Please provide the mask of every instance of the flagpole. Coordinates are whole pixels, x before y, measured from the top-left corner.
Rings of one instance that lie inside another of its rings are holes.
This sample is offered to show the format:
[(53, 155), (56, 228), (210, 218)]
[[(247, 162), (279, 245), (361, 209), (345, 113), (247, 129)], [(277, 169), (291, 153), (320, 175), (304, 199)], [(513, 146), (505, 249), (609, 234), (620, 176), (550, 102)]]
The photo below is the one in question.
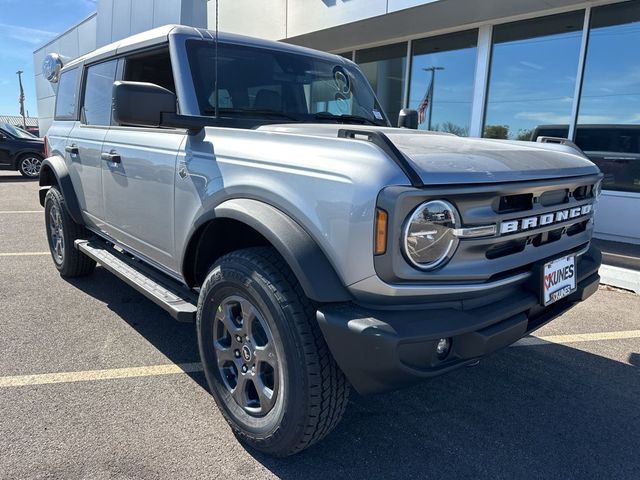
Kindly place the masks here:
[(19, 81), (20, 95), (19, 99), (20, 109), (20, 113), (22, 117), (23, 121), (23, 127), (26, 131), (26, 123), (24, 105), (24, 100), (25, 100), (23, 87), (21, 79), (21, 76), (23, 72), (24, 71), (20, 70), (15, 73), (18, 75)]
[(435, 74), (436, 70), (444, 70), (444, 67), (437, 67), (431, 66), (433, 67), (423, 68), (424, 71), (431, 71), (431, 80), (428, 93), (429, 99), (429, 107), (428, 122), (427, 129), (431, 131), (432, 125), (432, 115), (434, 103), (434, 92)]

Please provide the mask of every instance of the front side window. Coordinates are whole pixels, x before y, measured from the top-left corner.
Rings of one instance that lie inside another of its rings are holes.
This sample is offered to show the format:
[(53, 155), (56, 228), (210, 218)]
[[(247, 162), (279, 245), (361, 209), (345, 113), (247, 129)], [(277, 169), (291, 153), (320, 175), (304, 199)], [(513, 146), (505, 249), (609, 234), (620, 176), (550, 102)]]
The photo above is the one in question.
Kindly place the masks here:
[(571, 117), (584, 20), (584, 11), (578, 11), (496, 26), (494, 30), (490, 77), (484, 129), (484, 137), (491, 138), (530, 140), (537, 129), (543, 130), (553, 127), (568, 126)]
[(117, 63), (116, 59), (111, 61), (90, 66), (87, 70), (82, 118), (82, 123), (89, 125), (110, 125), (112, 112), (112, 90), (115, 77)]
[(79, 68), (74, 68), (74, 69), (62, 72), (59, 82), (56, 100), (55, 115), (55, 119), (76, 119), (76, 112), (79, 74), (80, 70)]
[[(218, 85), (217, 100), (219, 117), (257, 117), (309, 122), (338, 121), (342, 123), (355, 123), (388, 125), (378, 101), (361, 72), (347, 62), (337, 59), (310, 56), (278, 50), (248, 46), (220, 44), (218, 51)], [(212, 42), (192, 41), (188, 43), (189, 59), (201, 115), (214, 115), (216, 111), (215, 77), (216, 73), (215, 46)]]

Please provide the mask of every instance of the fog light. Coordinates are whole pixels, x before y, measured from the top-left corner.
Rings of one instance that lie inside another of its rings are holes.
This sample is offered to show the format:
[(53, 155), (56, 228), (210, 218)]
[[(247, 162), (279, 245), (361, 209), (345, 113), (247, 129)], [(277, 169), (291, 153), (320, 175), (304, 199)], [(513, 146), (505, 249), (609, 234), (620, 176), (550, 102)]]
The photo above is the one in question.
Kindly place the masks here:
[(449, 338), (440, 338), (436, 346), (436, 352), (439, 359), (444, 359), (449, 353), (451, 345), (451, 342)]

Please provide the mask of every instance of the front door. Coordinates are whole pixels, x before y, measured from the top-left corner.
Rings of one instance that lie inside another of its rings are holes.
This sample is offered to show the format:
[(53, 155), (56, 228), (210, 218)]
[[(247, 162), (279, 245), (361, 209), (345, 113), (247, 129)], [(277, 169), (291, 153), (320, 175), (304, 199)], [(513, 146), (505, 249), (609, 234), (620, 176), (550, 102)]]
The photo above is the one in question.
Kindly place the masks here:
[(81, 113), (81, 120), (75, 124), (68, 137), (65, 154), (67, 158), (67, 162), (71, 164), (69, 171), (80, 206), (89, 222), (99, 229), (103, 228), (104, 212), (102, 189), (102, 161), (101, 156), (103, 143), (111, 122), (111, 88), (116, 74), (117, 60), (113, 60), (90, 66), (86, 71), (85, 85)]
[(184, 130), (147, 128), (123, 126), (112, 126), (105, 139), (103, 146), (102, 180), (104, 196), (104, 207), (107, 231), (110, 236), (129, 249), (147, 258), (158, 266), (163, 265), (175, 273), (179, 268), (175, 260), (174, 249), (174, 184), (177, 154), (186, 136)]

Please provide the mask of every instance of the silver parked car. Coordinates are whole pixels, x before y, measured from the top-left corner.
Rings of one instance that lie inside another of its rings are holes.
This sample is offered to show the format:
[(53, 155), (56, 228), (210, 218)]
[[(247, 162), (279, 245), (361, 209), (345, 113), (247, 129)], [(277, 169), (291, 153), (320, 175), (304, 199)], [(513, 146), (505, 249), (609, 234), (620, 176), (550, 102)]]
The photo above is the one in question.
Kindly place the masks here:
[(571, 145), (472, 139), (415, 130), (416, 111), (402, 111), (399, 128), (393, 129), (358, 66), (344, 58), (295, 46), (180, 26), (167, 26), (119, 41), (64, 65), (49, 60), (47, 78), (59, 82), (55, 118), (47, 134), (48, 150), (40, 175), (41, 193), (53, 263), (64, 277), (88, 275), (98, 262), (180, 320), (196, 322), (200, 354), (209, 386), (224, 416), (241, 440), (266, 453), (285, 456), (302, 450), (329, 434), (345, 411), (350, 386), (362, 394), (398, 388), (464, 366), (518, 340), (592, 294), (598, 288), (600, 255), (590, 244), (601, 172)]

